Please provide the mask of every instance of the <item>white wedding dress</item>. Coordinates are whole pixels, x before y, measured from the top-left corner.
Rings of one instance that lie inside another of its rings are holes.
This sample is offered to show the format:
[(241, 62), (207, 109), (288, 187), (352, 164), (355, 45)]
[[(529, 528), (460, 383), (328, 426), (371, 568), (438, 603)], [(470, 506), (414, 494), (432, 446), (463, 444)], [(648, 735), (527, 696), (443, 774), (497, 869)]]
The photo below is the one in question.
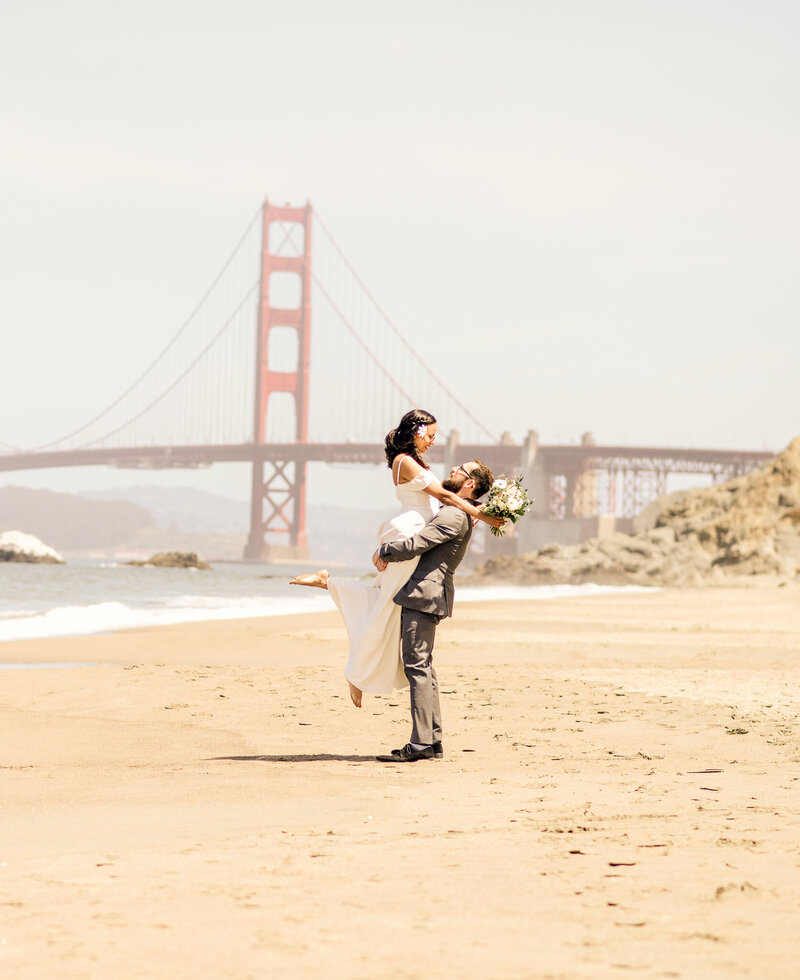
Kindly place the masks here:
[[(345, 676), (350, 683), (366, 693), (389, 694), (395, 689), (408, 686), (402, 665), (400, 627), (401, 608), (392, 599), (410, 577), (418, 562), (418, 557), (407, 561), (391, 563), (370, 582), (353, 579), (328, 577), (328, 590), (343, 617), (349, 637), (349, 656), (345, 669)], [(424, 470), (412, 480), (396, 486), (396, 495), (402, 509), (397, 515), (382, 525), (378, 532), (378, 545), (411, 537), (423, 527), (438, 512), (439, 502), (424, 490), (435, 478), (429, 470)]]

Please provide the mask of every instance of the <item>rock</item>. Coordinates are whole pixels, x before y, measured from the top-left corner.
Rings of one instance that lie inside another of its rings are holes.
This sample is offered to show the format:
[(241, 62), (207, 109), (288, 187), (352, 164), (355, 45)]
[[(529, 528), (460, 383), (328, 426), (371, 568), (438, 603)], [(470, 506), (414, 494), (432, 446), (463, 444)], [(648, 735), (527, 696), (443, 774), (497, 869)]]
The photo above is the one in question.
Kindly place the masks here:
[(191, 568), (206, 570), (211, 567), (206, 561), (193, 552), (165, 552), (156, 554), (145, 561), (129, 561), (124, 564), (141, 567), (148, 566), (162, 567)]
[(672, 527), (663, 526), (658, 528), (654, 528), (646, 532), (645, 536), (648, 541), (660, 547), (665, 549), (674, 544), (676, 537), (675, 532)]
[(757, 471), (712, 487), (670, 494), (649, 506), (643, 520), (633, 523), (638, 532), (631, 536), (618, 533), (572, 546), (549, 545), (536, 553), (490, 560), (473, 572), (478, 577), (522, 584), (577, 584), (581, 583), (691, 586), (727, 584), (744, 576), (776, 582), (800, 578), (800, 437), (795, 438), (781, 454)]
[(7, 531), (0, 534), (0, 561), (10, 562), (64, 564), (65, 560), (58, 552), (46, 545), (38, 538), (31, 534), (19, 531)]

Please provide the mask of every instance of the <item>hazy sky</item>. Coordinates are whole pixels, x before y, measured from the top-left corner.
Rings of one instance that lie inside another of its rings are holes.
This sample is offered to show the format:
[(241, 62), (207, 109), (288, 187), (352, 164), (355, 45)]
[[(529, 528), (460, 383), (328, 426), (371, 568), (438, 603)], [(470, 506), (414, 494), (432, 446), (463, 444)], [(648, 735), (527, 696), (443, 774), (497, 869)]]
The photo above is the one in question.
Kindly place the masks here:
[[(310, 198), (375, 296), (407, 336), (494, 431), (538, 429), (543, 442), (572, 441), (590, 429), (599, 442), (779, 449), (800, 431), (797, 388), (800, 129), (800, 6), (777, 0), (526, 0), (518, 2), (245, 2), (0, 0), (0, 226), (1, 328), (0, 442), (25, 447), (54, 438), (96, 414), (131, 381), (182, 323), (264, 197), (301, 204)], [(152, 475), (108, 470), (0, 474), (0, 482), (74, 489), (156, 481)], [(248, 492), (246, 472), (218, 466), (209, 472), (162, 477), (244, 498)], [(337, 474), (335, 495), (347, 495), (348, 473)], [(314, 499), (328, 492), (315, 477)]]

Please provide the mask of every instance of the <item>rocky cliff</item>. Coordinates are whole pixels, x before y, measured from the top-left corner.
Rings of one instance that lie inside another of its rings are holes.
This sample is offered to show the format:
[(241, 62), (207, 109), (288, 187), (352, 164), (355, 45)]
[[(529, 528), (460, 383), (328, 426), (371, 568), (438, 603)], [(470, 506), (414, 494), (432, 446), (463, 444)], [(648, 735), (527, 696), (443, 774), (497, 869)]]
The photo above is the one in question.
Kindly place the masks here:
[(800, 578), (800, 437), (795, 438), (781, 454), (756, 472), (708, 488), (681, 492), (664, 497), (658, 502), (652, 526), (634, 535), (616, 534), (574, 546), (550, 545), (534, 553), (490, 560), (475, 571), (475, 576), (521, 584), (583, 583), (688, 586), (723, 584), (742, 576), (769, 575), (782, 580)]

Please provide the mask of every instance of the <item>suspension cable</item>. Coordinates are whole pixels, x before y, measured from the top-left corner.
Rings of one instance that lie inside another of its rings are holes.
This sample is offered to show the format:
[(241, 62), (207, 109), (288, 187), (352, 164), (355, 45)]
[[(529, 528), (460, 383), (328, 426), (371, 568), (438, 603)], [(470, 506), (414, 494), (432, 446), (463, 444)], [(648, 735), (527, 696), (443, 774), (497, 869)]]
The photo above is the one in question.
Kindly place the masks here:
[(135, 422), (164, 399), (194, 368), (209, 351), (224, 333), (242, 309), (259, 287), (259, 281), (256, 281), (236, 308), (219, 330), (203, 349), (188, 366), (173, 382), (142, 410), (112, 431), (93, 441), (85, 444), (82, 448), (89, 448), (115, 435)]
[[(310, 274), (312, 280), (329, 303), (334, 311), (348, 330), (372, 361), (400, 394), (410, 402), (415, 399), (404, 389), (399, 381), (393, 376), (372, 351), (334, 300), (330, 293), (325, 287), (312, 268)], [(307, 258), (299, 249), (292, 236), (292, 230), (279, 221), (278, 223), (285, 235), (281, 246), (288, 241), (297, 251), (297, 255), (301, 258), (307, 270), (309, 266)]]
[(313, 214), (339, 256), (351, 274), (392, 331), (409, 351), (415, 359), (453, 402), (479, 429), (491, 439), (496, 442), (498, 438), (486, 428), (442, 382), (402, 334), (370, 292), (333, 237), (315, 208)]
[(414, 402), (413, 398), (391, 374), (378, 359), (358, 333), (338, 306), (312, 270), (311, 275), (312, 280), (327, 300), (344, 325), (373, 362), (395, 388), (409, 403)]
[(227, 259), (210, 285), (185, 321), (161, 352), (128, 388), (101, 412), (93, 418), (68, 434), (54, 441), (36, 447), (28, 451), (36, 452), (48, 449), (67, 441), (90, 427), (104, 417), (127, 397), (161, 361), (184, 333), (217, 285), (242, 246), (262, 212), (260, 206)]

